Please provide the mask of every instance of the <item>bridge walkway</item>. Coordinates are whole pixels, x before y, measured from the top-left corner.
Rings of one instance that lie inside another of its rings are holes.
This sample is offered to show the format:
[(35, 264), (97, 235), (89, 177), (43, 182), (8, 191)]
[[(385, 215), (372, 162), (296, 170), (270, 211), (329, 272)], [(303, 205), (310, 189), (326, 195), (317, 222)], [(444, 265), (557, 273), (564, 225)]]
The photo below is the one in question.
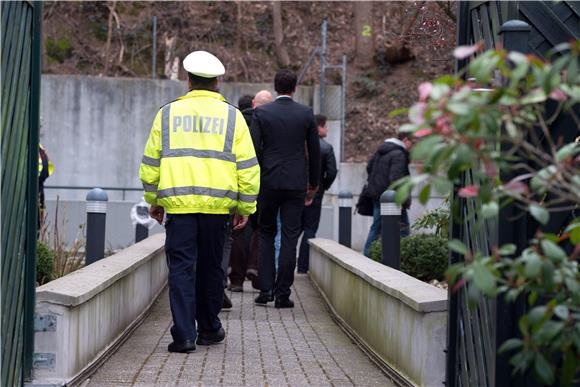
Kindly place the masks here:
[(332, 319), (323, 300), (306, 276), (297, 276), (293, 289), (294, 309), (274, 309), (273, 303), (266, 307), (254, 305), (253, 300), (257, 294), (246, 281), (243, 293), (230, 293), (234, 307), (229, 311), (222, 311), (221, 317), (227, 336), (224, 343), (209, 347), (198, 346), (197, 350), (190, 354), (167, 353), (167, 346), (171, 341), (170, 329), (171, 321), (167, 289), (161, 296), (144, 322), (112, 356), (84, 383), (82, 387), (167, 386), (371, 386), (394, 387), (393, 383), (349, 338)]

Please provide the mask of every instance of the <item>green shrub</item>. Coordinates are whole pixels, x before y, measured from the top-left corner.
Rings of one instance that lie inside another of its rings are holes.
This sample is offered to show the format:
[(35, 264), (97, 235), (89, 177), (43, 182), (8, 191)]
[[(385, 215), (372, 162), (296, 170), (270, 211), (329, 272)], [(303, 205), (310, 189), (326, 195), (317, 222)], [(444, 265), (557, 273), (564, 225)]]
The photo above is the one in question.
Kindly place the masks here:
[(38, 241), (37, 244), (37, 262), (36, 277), (36, 281), (41, 285), (48, 282), (52, 280), (53, 276), (53, 269), (54, 253), (47, 245), (42, 242)]
[(61, 39), (57, 39), (47, 38), (46, 43), (46, 51), (49, 58), (60, 63), (64, 62), (67, 59), (72, 55), (73, 48), (71, 42), (65, 38)]
[[(430, 281), (434, 279), (442, 280), (448, 264), (448, 253), (447, 240), (434, 235), (420, 234), (407, 237), (401, 239), (401, 271), (423, 281)], [(369, 252), (373, 260), (380, 262), (382, 257), (382, 244), (380, 238), (372, 244)]]
[(353, 82), (356, 95), (361, 98), (368, 98), (375, 97), (381, 94), (382, 90), (380, 83), (374, 80), (369, 76), (360, 76), (355, 78)]

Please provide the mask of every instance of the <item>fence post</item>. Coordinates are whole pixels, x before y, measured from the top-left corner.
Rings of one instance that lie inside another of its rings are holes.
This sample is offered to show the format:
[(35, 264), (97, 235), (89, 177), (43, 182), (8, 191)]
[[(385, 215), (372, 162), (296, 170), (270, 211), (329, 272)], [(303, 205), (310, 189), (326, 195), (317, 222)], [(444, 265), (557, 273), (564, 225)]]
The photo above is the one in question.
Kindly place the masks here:
[[(497, 242), (499, 246), (509, 243), (516, 245), (519, 251), (526, 245), (528, 230), (527, 216), (522, 216), (522, 210), (511, 203), (503, 206), (500, 210), (497, 222)], [(515, 303), (509, 302), (501, 295), (496, 298), (496, 315), (494, 316), (496, 327), (494, 340), (497, 348), (507, 340), (520, 335), (518, 324), (519, 319), (527, 307), (525, 299), (520, 297)], [(511, 51), (515, 51), (525, 54), (531, 51), (528, 45), (529, 36), (531, 29), (530, 25), (520, 20), (507, 20), (502, 26), (500, 31), (504, 49)], [(513, 376), (513, 368), (510, 364), (510, 353), (497, 353), (495, 357), (495, 375), (496, 387), (507, 387), (515, 385), (529, 385), (524, 381), (527, 377)], [(503, 181), (509, 181), (520, 173), (516, 169), (508, 172), (502, 170), (500, 176)], [(501, 154), (509, 154), (512, 148), (508, 143), (501, 143)]]
[(339, 201), (339, 243), (345, 246), (350, 248), (352, 239), (351, 235), (352, 221), (352, 200), (353, 196), (351, 192), (347, 191), (340, 191), (338, 195)]
[(86, 257), (86, 265), (96, 262), (104, 257), (105, 239), (106, 219), (107, 205), (108, 197), (106, 191), (99, 188), (94, 188), (87, 193), (86, 200), (87, 224)]
[[(137, 222), (135, 232), (135, 244), (147, 238), (148, 236), (148, 232), (149, 228), (146, 226)], [(137, 217), (149, 217), (149, 207), (146, 205), (140, 203), (141, 205), (138, 204), (136, 207)]]
[(396, 192), (392, 190), (387, 190), (381, 195), (380, 200), (382, 251), (382, 263), (387, 266), (400, 270), (400, 227), (401, 207), (395, 203), (395, 196)]

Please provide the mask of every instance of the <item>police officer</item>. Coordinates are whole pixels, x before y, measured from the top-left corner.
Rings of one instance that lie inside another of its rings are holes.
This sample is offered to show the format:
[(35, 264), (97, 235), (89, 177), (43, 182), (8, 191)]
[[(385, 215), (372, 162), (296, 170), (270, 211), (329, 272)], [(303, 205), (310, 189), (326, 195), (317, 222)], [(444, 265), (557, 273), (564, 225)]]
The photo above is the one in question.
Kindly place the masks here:
[(169, 293), (173, 324), (171, 331), (173, 341), (168, 347), (169, 352), (193, 352), (198, 345), (210, 345), (224, 341), (225, 333), (218, 315), (222, 305), (224, 272), (221, 266), (226, 227), (230, 213), (234, 212), (233, 221), (234, 230), (243, 228), (256, 208), (260, 171), (249, 131), (242, 114), (217, 92), (217, 77), (226, 73), (223, 64), (213, 55), (204, 51), (193, 51), (184, 60), (183, 65), (188, 74), (190, 92), (161, 108), (155, 117), (140, 168), (140, 177), (144, 186), (146, 201), (151, 204), (150, 215), (161, 223), (166, 212), (166, 238), (165, 247), (169, 269)]

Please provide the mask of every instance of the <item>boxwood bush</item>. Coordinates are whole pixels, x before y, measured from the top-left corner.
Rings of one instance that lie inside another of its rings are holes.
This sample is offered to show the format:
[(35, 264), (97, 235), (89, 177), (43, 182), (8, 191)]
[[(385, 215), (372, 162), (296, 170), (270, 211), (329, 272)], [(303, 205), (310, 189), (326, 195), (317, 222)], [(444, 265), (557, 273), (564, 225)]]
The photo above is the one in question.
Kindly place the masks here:
[(37, 244), (37, 261), (36, 280), (39, 285), (46, 283), (52, 280), (53, 274), (53, 269), (54, 253), (47, 245), (42, 242), (38, 241)]
[[(447, 240), (436, 235), (418, 234), (401, 239), (401, 271), (402, 271), (422, 281), (430, 281), (434, 279), (443, 280), (448, 264), (448, 253)], [(371, 258), (376, 261), (380, 262), (382, 258), (382, 244), (380, 238), (372, 244), (370, 251)]]

